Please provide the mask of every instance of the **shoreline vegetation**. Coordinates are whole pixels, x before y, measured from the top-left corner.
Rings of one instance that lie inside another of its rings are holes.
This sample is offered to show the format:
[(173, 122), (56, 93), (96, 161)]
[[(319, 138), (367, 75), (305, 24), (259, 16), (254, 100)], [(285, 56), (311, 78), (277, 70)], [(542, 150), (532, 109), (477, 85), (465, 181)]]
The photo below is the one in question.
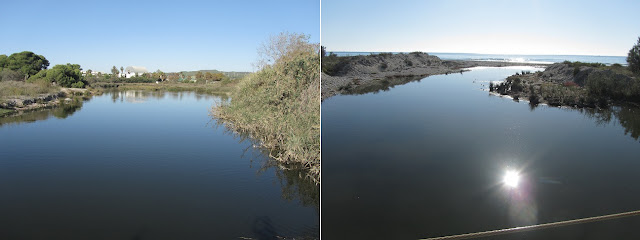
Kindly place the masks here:
[(323, 46), (322, 51), (322, 100), (340, 94), (359, 94), (380, 91), (385, 91), (394, 86), (421, 79), (428, 76), (435, 75), (462, 73), (467, 68), (482, 66), (491, 67), (518, 66), (546, 66), (546, 64), (539, 64), (508, 62), (452, 60), (442, 60), (438, 57), (421, 52), (403, 53), (386, 53), (352, 56), (338, 56), (332, 53), (326, 54)]
[(259, 146), (267, 151), (269, 156), (285, 168), (302, 170), (318, 185), (320, 181), (320, 45), (308, 43), (308, 35), (283, 33), (274, 37), (258, 51), (262, 59), (258, 63), (259, 71), (255, 73), (241, 72), (222, 72), (214, 70), (168, 73), (160, 71), (139, 74), (125, 71), (125, 67), (112, 66), (111, 73), (95, 73), (90, 70), (83, 71), (79, 64), (57, 65), (47, 70), (49, 63), (45, 57), (27, 51), (10, 55), (0, 55), (0, 117), (8, 121), (33, 115), (38, 116), (45, 114), (34, 110), (54, 108), (67, 109), (70, 104), (79, 105), (82, 101), (111, 90), (184, 91), (189, 91), (231, 97), (231, 101), (224, 101), (211, 112), (230, 130), (250, 137), (255, 146)]
[(212, 115), (220, 120), (225, 126), (241, 135), (248, 135), (255, 144), (268, 149), (270, 157), (281, 163), (287, 168), (299, 168), (308, 169), (307, 176), (318, 184), (320, 183), (320, 67), (319, 44), (308, 43), (309, 36), (299, 34), (282, 33), (274, 36), (259, 49), (261, 58), (257, 64), (261, 69), (238, 82), (237, 89), (231, 94), (231, 101), (222, 103), (212, 109)]
[(637, 76), (625, 67), (618, 64), (608, 66), (598, 63), (566, 62), (551, 65), (541, 72), (533, 72), (524, 71), (508, 77), (503, 82), (489, 84), (489, 91), (499, 95), (508, 95), (516, 101), (527, 100), (532, 105), (545, 104), (556, 107), (560, 106), (576, 108), (606, 108), (612, 105), (628, 104), (635, 105), (640, 104), (640, 82)]
[(215, 70), (188, 71), (165, 73), (159, 70), (152, 73), (139, 73), (125, 72), (124, 66), (119, 69), (114, 66), (111, 70), (111, 74), (96, 72), (89, 70), (83, 72), (80, 64), (58, 64), (47, 70), (50, 62), (43, 56), (27, 51), (8, 55), (0, 55), (0, 117), (4, 117), (23, 113), (21, 112), (54, 107), (76, 96), (88, 97), (110, 89), (127, 90), (172, 91), (195, 91), (193, 92), (228, 96), (235, 88), (238, 81), (248, 75), (248, 72), (223, 72)]
[(562, 106), (576, 108), (593, 108), (604, 109), (613, 106), (627, 106), (632, 105), (636, 107), (640, 106), (640, 37), (637, 42), (629, 51), (627, 58), (628, 66), (623, 66), (619, 64), (606, 65), (601, 63), (565, 62), (551, 65), (542, 72), (533, 73), (524, 71), (508, 77), (503, 82), (495, 84), (490, 83), (489, 90), (497, 94), (510, 96), (516, 101), (527, 99), (533, 108), (542, 102), (551, 106)]

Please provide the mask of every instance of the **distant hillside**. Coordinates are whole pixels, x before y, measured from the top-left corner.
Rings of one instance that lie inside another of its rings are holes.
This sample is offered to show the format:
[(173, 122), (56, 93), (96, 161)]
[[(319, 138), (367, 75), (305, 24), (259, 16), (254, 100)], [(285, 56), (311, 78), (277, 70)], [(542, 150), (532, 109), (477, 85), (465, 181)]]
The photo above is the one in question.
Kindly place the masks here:
[(201, 72), (206, 73), (206, 72), (215, 73), (223, 73), (223, 74), (231, 79), (238, 79), (242, 78), (247, 75), (251, 73), (252, 72), (227, 72), (215, 70), (201, 70), (197, 71), (184, 71), (178, 72), (183, 74), (188, 77), (193, 76), (195, 76), (197, 72)]

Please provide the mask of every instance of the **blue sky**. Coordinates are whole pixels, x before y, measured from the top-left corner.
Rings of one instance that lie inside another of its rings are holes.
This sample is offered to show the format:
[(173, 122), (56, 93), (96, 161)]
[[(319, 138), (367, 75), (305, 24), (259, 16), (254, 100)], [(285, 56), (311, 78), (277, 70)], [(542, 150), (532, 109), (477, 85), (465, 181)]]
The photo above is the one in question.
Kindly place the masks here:
[(85, 69), (109, 72), (112, 66), (144, 66), (150, 71), (161, 70), (167, 72), (187, 70), (216, 69), (226, 71), (253, 71), (252, 63), (257, 60), (257, 48), (272, 35), (282, 32), (302, 33), (310, 35), (310, 42), (320, 43), (320, 2), (316, 0), (256, 1), (229, 0), (215, 1), (143, 1), (117, 1), (3, 1), (0, 8), (0, 28), (2, 32), (0, 39), (0, 54), (9, 55), (16, 52), (31, 51), (46, 57), (51, 64), (78, 63)]
[(374, 0), (360, 1), (322, 0), (322, 45), (326, 46), (328, 51), (365, 51), (399, 52), (410, 51), (515, 54), (592, 55), (625, 56), (640, 36), (640, 1), (602, 1), (512, 0), (489, 0), (477, 1), (445, 0), (402, 0), (384, 1)]

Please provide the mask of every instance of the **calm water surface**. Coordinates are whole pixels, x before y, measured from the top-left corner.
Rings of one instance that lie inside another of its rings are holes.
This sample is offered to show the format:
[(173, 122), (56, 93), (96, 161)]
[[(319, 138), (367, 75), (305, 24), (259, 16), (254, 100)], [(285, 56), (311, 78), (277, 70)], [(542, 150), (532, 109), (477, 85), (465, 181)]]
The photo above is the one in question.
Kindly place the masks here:
[[(526, 103), (491, 95), (486, 91), (489, 81), (501, 80), (519, 70), (537, 70), (524, 67), (480, 68), (461, 74), (433, 76), (376, 93), (332, 97), (322, 102), (323, 209), (322, 232), (325, 239), (413, 239), (467, 233), (588, 217), (640, 209), (640, 111), (636, 108), (621, 107), (610, 111), (582, 111), (541, 106), (531, 107)], [(640, 216), (599, 223), (594, 223), (506, 236), (496, 239), (640, 239)], [(521, 179), (516, 187), (509, 187), (502, 181), (508, 170), (518, 171)]]
[(252, 147), (251, 143), (226, 132), (223, 126), (218, 127), (208, 113), (213, 104), (225, 100), (217, 97), (192, 93), (168, 93), (128, 91), (108, 93), (94, 98), (78, 106), (29, 113), (21, 116), (0, 119), (0, 239), (238, 239), (242, 237), (257, 239), (276, 239), (280, 237), (302, 237), (317, 238), (319, 234), (319, 191), (316, 185), (298, 177), (299, 172), (283, 171)]

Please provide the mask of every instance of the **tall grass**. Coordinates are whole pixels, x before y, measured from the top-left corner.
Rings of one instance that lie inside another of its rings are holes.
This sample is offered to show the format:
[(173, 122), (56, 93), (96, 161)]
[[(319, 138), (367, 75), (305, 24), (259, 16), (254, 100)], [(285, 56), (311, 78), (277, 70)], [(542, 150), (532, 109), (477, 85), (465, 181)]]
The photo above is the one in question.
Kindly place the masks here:
[(59, 87), (51, 86), (49, 82), (39, 81), (34, 83), (30, 83), (19, 81), (0, 81), (0, 99), (16, 98), (25, 97), (36, 97), (41, 94), (46, 94), (55, 93), (59, 91)]
[(238, 83), (238, 87), (231, 97), (231, 101), (220, 105), (214, 109), (213, 114), (234, 130), (249, 135), (269, 149), (272, 158), (287, 163), (300, 163), (307, 167), (317, 177), (320, 171), (320, 66), (319, 45), (307, 43), (309, 37), (294, 34), (290, 35), (285, 34), (272, 41), (271, 45), (278, 49), (277, 54), (273, 55), (273, 64), (263, 65), (261, 70), (246, 77)]

